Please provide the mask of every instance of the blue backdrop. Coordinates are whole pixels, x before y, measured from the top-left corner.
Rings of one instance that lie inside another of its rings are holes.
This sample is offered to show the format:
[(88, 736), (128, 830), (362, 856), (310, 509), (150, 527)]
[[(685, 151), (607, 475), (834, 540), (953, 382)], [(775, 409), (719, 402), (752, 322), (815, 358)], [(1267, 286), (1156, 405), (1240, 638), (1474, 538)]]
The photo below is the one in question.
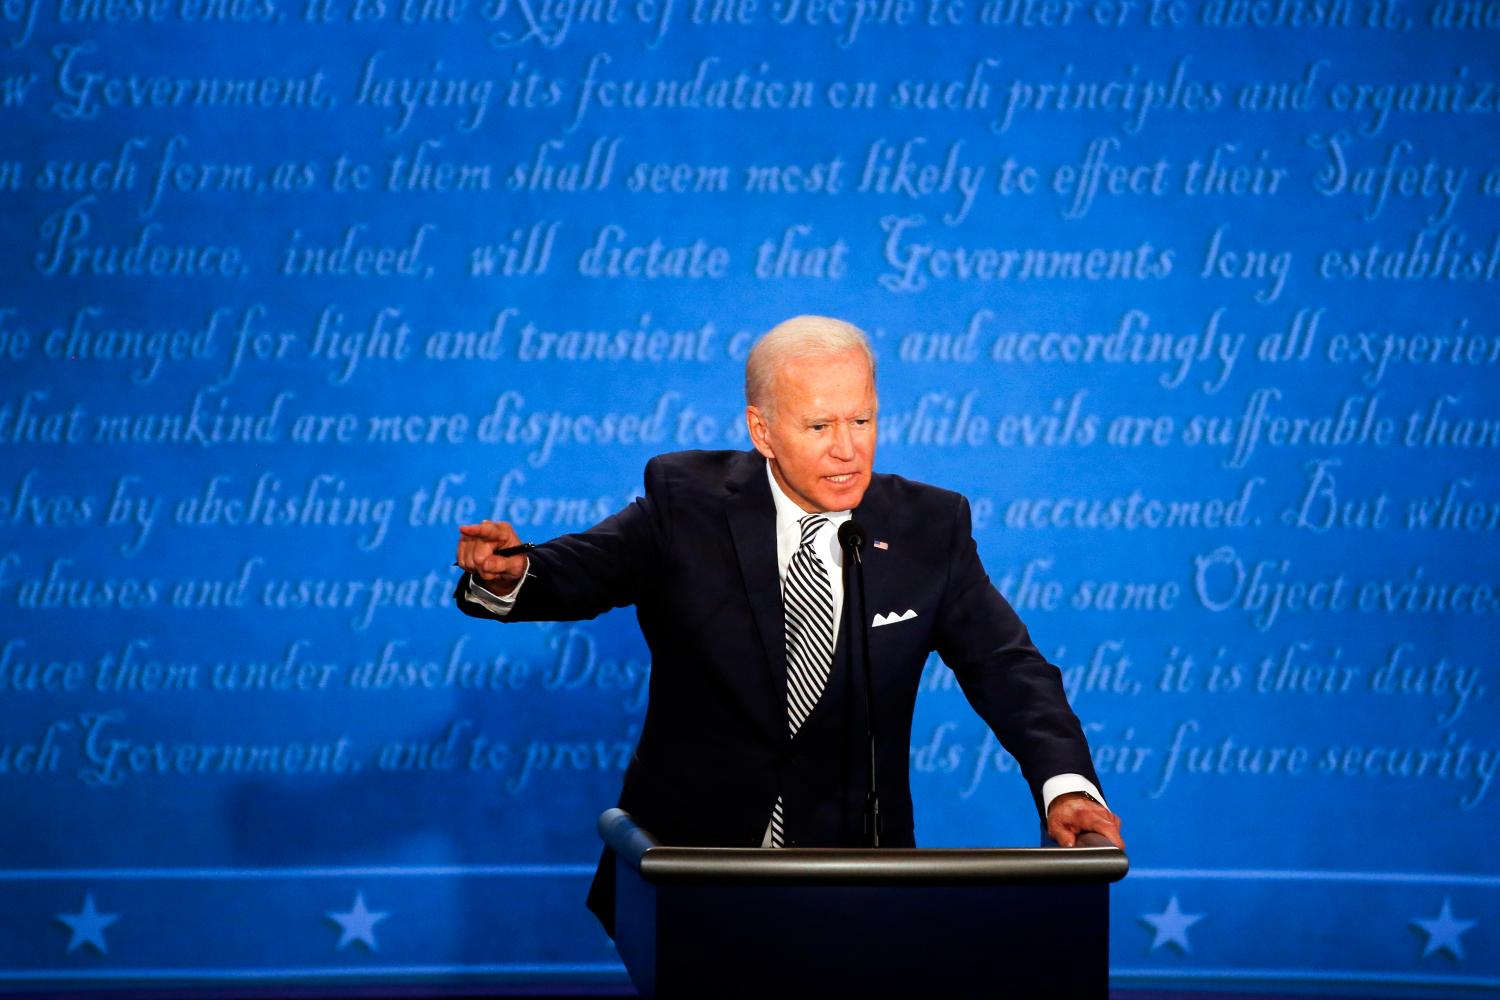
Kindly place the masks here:
[[(755, 334), (799, 311), (842, 315), (869, 330), (880, 357), (880, 467), (966, 492), (986, 566), (1056, 665), (1090, 734), (1108, 801), (1125, 818), (1134, 871), (1113, 893), (1115, 982), (1402, 990), (1500, 986), (1500, 878), (1488, 847), (1496, 812), (1497, 410), (1500, 161), (1495, 0), (9, 0), (0, 6), (0, 609), (0, 984), (387, 979), (623, 981), (614, 951), (582, 907), (599, 811), (612, 803), (642, 715), (649, 665), (631, 616), (504, 629), (463, 618), (449, 604), (456, 523), (495, 517), (535, 541), (588, 526), (634, 497), (650, 455), (685, 447), (743, 447), (741, 363)], [(921, 844), (1034, 844), (1036, 821), (1015, 769), (934, 661), (919, 702), (911, 756)]]

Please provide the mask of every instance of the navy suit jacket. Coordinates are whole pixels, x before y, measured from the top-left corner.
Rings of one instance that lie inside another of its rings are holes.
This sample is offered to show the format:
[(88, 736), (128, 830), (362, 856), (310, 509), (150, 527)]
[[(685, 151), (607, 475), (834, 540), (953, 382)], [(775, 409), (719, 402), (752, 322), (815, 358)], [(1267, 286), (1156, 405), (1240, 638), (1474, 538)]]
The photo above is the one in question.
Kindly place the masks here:
[[(644, 496), (590, 530), (541, 543), (532, 554), (529, 577), (506, 621), (577, 620), (633, 604), (652, 657), (648, 707), (638, 746), (627, 770), (619, 804), (665, 844), (759, 846), (777, 795), (784, 797), (786, 846), (858, 846), (869, 777), (863, 678), (850, 668), (844, 622), (825, 692), (794, 738), (789, 735), (786, 702), (787, 671), (773, 503), (763, 457), (755, 452), (697, 452), (660, 455), (646, 465)], [(887, 847), (914, 846), (908, 760), (913, 707), (927, 655), (935, 649), (956, 676), (968, 700), (1018, 762), (1041, 812), (1040, 784), (1057, 773), (1078, 773), (1098, 784), (1082, 729), (1066, 700), (1059, 671), (1039, 654), (1020, 619), (986, 576), (972, 539), (968, 503), (961, 495), (892, 475), (876, 474), (855, 513), (873, 540), (887, 544), (864, 555), (868, 614), (915, 611), (916, 616), (870, 630), (879, 789)], [(613, 868), (606, 851), (588, 905), (613, 932)], [(465, 597), (467, 577), (457, 591), (460, 609), (479, 618), (494, 616)]]

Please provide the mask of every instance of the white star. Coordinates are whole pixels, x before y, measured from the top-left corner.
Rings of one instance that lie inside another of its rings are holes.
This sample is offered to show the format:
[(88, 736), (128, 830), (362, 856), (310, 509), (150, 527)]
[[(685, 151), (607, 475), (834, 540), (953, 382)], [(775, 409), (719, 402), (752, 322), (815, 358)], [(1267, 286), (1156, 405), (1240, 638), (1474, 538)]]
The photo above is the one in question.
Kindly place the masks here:
[(1413, 925), (1419, 927), (1427, 934), (1428, 938), (1422, 957), (1427, 957), (1439, 950), (1446, 950), (1456, 959), (1462, 960), (1464, 956), (1460, 937), (1463, 933), (1476, 925), (1477, 921), (1456, 919), (1452, 913), (1450, 899), (1445, 898), (1438, 916), (1428, 920), (1416, 919), (1412, 921)]
[(66, 951), (71, 952), (86, 944), (93, 948), (100, 954), (107, 954), (108, 948), (104, 935), (104, 930), (119, 919), (119, 915), (98, 912), (92, 893), (86, 893), (81, 910), (74, 914), (60, 913), (55, 915), (57, 920), (69, 927), (72, 933)]
[(327, 917), (342, 928), (342, 934), (335, 950), (341, 950), (356, 940), (372, 951), (378, 950), (374, 934), (374, 926), (388, 916), (388, 912), (373, 912), (367, 909), (362, 893), (357, 892), (353, 907), (347, 912), (328, 911)]
[(1170, 943), (1184, 953), (1189, 953), (1191, 948), (1187, 935), (1188, 928), (1202, 919), (1204, 915), (1183, 913), (1180, 909), (1178, 899), (1174, 894), (1163, 912), (1156, 914), (1142, 914), (1141, 919), (1152, 926), (1156, 932), (1151, 947), (1152, 951)]

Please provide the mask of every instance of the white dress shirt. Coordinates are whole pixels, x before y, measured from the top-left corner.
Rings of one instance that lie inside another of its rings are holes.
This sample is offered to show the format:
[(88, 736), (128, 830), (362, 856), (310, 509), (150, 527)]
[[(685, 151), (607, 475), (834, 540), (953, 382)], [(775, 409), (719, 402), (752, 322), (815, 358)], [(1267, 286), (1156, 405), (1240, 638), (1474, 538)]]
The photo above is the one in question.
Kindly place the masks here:
[[(837, 530), (853, 515), (850, 510), (822, 512), (821, 516), (827, 518), (831, 525), (820, 530), (814, 542), (814, 553), (826, 571), (832, 587), (832, 616), (836, 650), (842, 636), (840, 627), (843, 602), (843, 553), (837, 539)], [(808, 515), (781, 488), (775, 479), (768, 461), (766, 467), (776, 511), (776, 525), (778, 576), (784, 587), (787, 570), (801, 542), (800, 520)]]

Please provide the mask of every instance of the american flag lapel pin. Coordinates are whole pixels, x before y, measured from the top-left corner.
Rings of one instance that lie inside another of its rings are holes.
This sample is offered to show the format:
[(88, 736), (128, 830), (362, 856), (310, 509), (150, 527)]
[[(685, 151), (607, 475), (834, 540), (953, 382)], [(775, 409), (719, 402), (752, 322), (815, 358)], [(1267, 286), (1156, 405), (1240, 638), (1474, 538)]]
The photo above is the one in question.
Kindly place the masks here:
[(889, 550), (889, 542), (882, 540), (876, 540), (872, 542), (872, 548), (876, 549), (885, 550)]

